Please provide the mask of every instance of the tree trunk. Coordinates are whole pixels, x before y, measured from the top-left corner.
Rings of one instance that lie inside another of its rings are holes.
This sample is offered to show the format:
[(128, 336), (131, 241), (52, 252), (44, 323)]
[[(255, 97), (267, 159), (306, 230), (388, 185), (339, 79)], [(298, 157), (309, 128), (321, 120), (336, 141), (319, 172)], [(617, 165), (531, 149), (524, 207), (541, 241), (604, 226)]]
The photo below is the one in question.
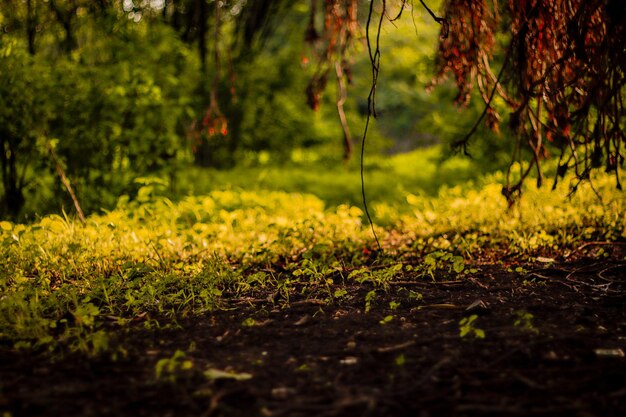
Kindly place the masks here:
[(26, 25), (28, 46), (28, 50), (30, 55), (35, 55), (36, 51), (35, 46), (35, 41), (37, 21), (36, 12), (35, 6), (33, 4), (33, 0), (27, 0), (27, 20)]
[(16, 164), (16, 155), (13, 144), (9, 138), (2, 138), (2, 148), (0, 154), (0, 160), (2, 171), (2, 178), (4, 190), (4, 205), (5, 212), (9, 214), (12, 218), (16, 218), (24, 205), (25, 201), (22, 188), (18, 176)]
[(76, 14), (78, 8), (73, 0), (69, 10), (66, 10), (58, 6), (55, 0), (50, 0), (50, 7), (55, 14), (59, 23), (60, 23), (64, 30), (65, 36), (63, 43), (63, 49), (68, 54), (77, 48), (78, 44), (73, 29), (73, 20)]
[(207, 5), (206, 0), (197, 0), (198, 22), (198, 48), (199, 56), (201, 64), (201, 68), (203, 76), (207, 75), (206, 67), (207, 45), (206, 34), (207, 36), (207, 10)]

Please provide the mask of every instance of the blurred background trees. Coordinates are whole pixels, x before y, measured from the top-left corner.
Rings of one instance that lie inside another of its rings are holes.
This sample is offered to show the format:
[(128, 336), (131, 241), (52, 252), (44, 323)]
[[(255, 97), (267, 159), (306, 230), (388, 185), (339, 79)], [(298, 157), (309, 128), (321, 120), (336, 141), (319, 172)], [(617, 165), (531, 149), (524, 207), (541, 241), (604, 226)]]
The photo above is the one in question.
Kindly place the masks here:
[[(318, 39), (312, 38), (312, 22), (322, 36), (324, 29), (324, 5), (321, 1), (314, 16), (310, 0), (295, 1), (129, 0), (0, 0), (0, 133), (2, 165), (2, 191), (0, 211), (3, 217), (22, 218), (71, 207), (70, 197), (57, 178), (48, 148), (54, 149), (86, 212), (114, 206), (120, 195), (132, 195), (142, 185), (133, 180), (143, 177), (159, 177), (176, 187), (176, 173), (192, 165), (226, 169), (238, 165), (297, 163), (311, 158), (338, 165), (349, 156), (351, 143), (362, 127), (369, 72), (363, 36), (364, 15), (358, 16), (349, 53), (331, 57)], [(439, 97), (427, 96), (424, 89), (429, 79), (438, 31), (417, 8), (413, 14), (420, 29), (416, 40), (412, 21), (403, 21), (383, 34), (389, 45), (385, 89), (380, 89), (380, 129), (373, 132), (374, 150), (398, 152), (442, 140), (452, 130), (443, 118), (455, 109), (441, 105)], [(348, 59), (352, 74), (343, 74), (345, 127), (341, 125), (337, 110), (337, 85), (333, 59)], [(314, 112), (307, 105), (307, 92), (319, 97)], [(310, 90), (316, 76), (318, 92)]]
[[(133, 197), (149, 177), (175, 191), (183, 189), (177, 183), (192, 166), (222, 169), (238, 166), (306, 164), (312, 160), (327, 166), (349, 165), (350, 149), (363, 130), (371, 74), (365, 31), (369, 2), (362, 0), (323, 1), (297, 0), (0, 0), (0, 155), (2, 182), (0, 217), (25, 219), (72, 206), (69, 194), (57, 177), (57, 163), (69, 178), (86, 212), (113, 207), (121, 195)], [(465, 75), (432, 90), (429, 86), (438, 69), (443, 76), (455, 63), (454, 46), (444, 42), (464, 42), (462, 35), (441, 42), (438, 56), (439, 27), (419, 2), (386, 1), (386, 17), (381, 33), (382, 68), (377, 93), (378, 117), (371, 132), (372, 151), (384, 154), (405, 152), (418, 147), (453, 143), (465, 134), (484, 110), (481, 101), (493, 79), (476, 91), (462, 83), (472, 79), (473, 64), (464, 66)], [(513, 134), (504, 123), (499, 134), (479, 127), (481, 140), (472, 144), (473, 164), (483, 170), (505, 168), (516, 143), (506, 138)], [(499, 95), (489, 102), (489, 122), (507, 107), (506, 99)], [(474, 10), (461, 1), (447, 1), (445, 11), (454, 18), (462, 10)], [(485, 51), (498, 67), (505, 61), (505, 48)], [(462, 113), (453, 103), (460, 90), (466, 93), (462, 102), (468, 109)], [(494, 35), (481, 45), (506, 44), (506, 40)], [(449, 27), (458, 35), (464, 18), (471, 19), (473, 11)], [(505, 18), (493, 23), (504, 27), (511, 22)], [(436, 12), (441, 8), (437, 0), (428, 5)], [(389, 22), (402, 10), (403, 18)], [(380, 14), (382, 2), (376, 3), (375, 11)]]

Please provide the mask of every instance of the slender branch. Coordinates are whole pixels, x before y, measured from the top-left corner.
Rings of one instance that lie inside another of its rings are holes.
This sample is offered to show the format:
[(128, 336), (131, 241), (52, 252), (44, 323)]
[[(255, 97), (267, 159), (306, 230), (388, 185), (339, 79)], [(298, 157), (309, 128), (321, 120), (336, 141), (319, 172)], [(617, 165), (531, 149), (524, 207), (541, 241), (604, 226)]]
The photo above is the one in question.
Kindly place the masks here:
[(423, 0), (419, 0), (422, 5), (427, 11), (433, 19), (436, 22), (442, 25), (442, 35), (440, 35), (444, 38), (448, 38), (449, 27), (447, 19), (437, 16), (436, 15), (426, 4)]
[(458, 140), (453, 143), (453, 148), (457, 149), (457, 148), (461, 147), (463, 149), (463, 153), (467, 156), (471, 156), (468, 151), (467, 148), (470, 139), (476, 131), (478, 127), (485, 117), (491, 107), (492, 102), (498, 89), (498, 85), (500, 84), (503, 73), (509, 62), (512, 49), (511, 45), (507, 51), (501, 68), (498, 74), (493, 87), (491, 93), (483, 111), (470, 130), (463, 138)]
[(66, 175), (64, 170), (58, 158), (54, 149), (49, 142), (46, 145), (51, 158), (55, 165), (56, 170), (63, 184), (70, 195), (78, 215), (80, 221), (83, 226), (86, 224), (86, 220), (78, 199), (69, 180)]
[(397, 14), (395, 18), (391, 19), (390, 18), (390, 22), (393, 22), (401, 18), (401, 17), (406, 6), (406, 4), (408, 0), (402, 0), (402, 2), (399, 13)]
[(352, 154), (352, 140), (350, 131), (344, 109), (344, 104), (347, 97), (347, 93), (344, 78), (344, 73), (342, 68), (342, 64), (337, 60), (335, 63), (335, 68), (338, 86), (338, 91), (336, 105), (342, 128), (344, 139), (344, 162), (347, 162), (350, 158)]
[(381, 29), (386, 7), (386, 0), (382, 0), (382, 7), (381, 16), (378, 23), (375, 47), (373, 52), (371, 41), (369, 34), (373, 12), (374, 1), (371, 1), (366, 26), (366, 37), (372, 71), (372, 82), (368, 98), (368, 112), (365, 126), (361, 142), (360, 174), (362, 199), (365, 212), (378, 247), (378, 250), (382, 252), (382, 247), (375, 231), (372, 219), (368, 208), (365, 189), (364, 172), (364, 154), (368, 129), (371, 118), (376, 117), (375, 106), (375, 94), (379, 72), (380, 56), (380, 37)]

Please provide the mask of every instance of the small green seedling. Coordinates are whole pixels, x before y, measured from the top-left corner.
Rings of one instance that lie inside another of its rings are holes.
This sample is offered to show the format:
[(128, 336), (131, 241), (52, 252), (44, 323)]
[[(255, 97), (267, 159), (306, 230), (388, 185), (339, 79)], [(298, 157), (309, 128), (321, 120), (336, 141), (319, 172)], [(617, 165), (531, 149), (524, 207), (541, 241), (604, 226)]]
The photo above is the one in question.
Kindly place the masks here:
[(514, 322), (514, 326), (522, 329), (522, 330), (534, 333), (539, 333), (538, 329), (533, 324), (534, 315), (530, 313), (523, 310), (514, 311), (516, 318)]
[(186, 353), (180, 350), (177, 350), (172, 357), (160, 359), (156, 364), (155, 369), (155, 375), (157, 380), (165, 380), (171, 382), (176, 382), (176, 377), (175, 373), (181, 371), (187, 371), (193, 369), (193, 361), (185, 359)]
[(406, 358), (404, 354), (399, 354), (394, 360), (395, 365), (399, 367), (401, 367), (405, 365), (406, 363)]
[(373, 300), (375, 299), (376, 295), (376, 290), (371, 290), (366, 294), (365, 301), (365, 313), (368, 313), (371, 309)]
[(413, 290), (409, 290), (409, 297), (408, 295), (409, 300), (413, 301), (418, 302), (423, 300), (423, 294), (419, 292)]
[(469, 336), (473, 336), (474, 338), (483, 339), (485, 338), (485, 331), (475, 326), (475, 321), (477, 320), (478, 316), (474, 314), (468, 317), (463, 318), (459, 323), (460, 337), (463, 338)]
[(342, 298), (346, 296), (348, 294), (346, 289), (342, 288), (335, 290), (333, 297), (336, 299)]
[(458, 275), (464, 274), (466, 268), (464, 258), (461, 256), (456, 256), (452, 253), (445, 251), (439, 250), (429, 253), (424, 257), (422, 265), (417, 269), (422, 276), (430, 276), (434, 281), (437, 272), (442, 271), (440, 272), (454, 273)]
[(245, 327), (253, 327), (257, 325), (258, 324), (256, 320), (254, 318), (250, 317), (249, 317), (244, 320), (243, 319), (242, 326)]

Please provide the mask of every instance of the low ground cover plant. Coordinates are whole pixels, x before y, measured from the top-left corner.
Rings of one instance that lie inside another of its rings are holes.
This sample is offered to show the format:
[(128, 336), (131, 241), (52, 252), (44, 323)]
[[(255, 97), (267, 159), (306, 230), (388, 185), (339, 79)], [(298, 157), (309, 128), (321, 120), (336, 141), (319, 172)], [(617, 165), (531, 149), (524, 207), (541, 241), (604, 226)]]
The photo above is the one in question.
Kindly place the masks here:
[[(339, 302), (347, 295), (342, 286), (347, 283), (371, 284), (383, 291), (389, 283), (409, 273), (412, 279), (432, 280), (439, 275), (461, 280), (475, 272), (470, 262), (497, 252), (498, 256), (527, 260), (565, 258), (586, 242), (623, 240), (626, 236), (623, 214), (626, 202), (621, 192), (614, 190), (610, 178), (598, 177), (594, 183), (603, 200), (588, 186), (569, 196), (566, 186), (555, 191), (529, 188), (519, 204), (508, 209), (497, 184), (488, 184), (465, 191), (462, 186), (442, 189), (437, 197), (406, 194), (406, 204), (374, 204), (374, 219), (383, 250), (376, 247), (360, 208), (344, 205), (327, 208), (322, 200), (312, 195), (272, 191), (214, 191), (205, 196), (191, 196), (176, 202), (155, 194), (152, 188), (141, 191), (143, 198), (131, 201), (121, 200), (116, 210), (90, 216), (84, 226), (68, 216), (48, 215), (31, 224), (0, 223), (0, 340), (16, 349), (33, 349), (53, 352), (78, 351), (91, 355), (106, 354), (123, 355), (124, 351), (112, 335), (135, 326), (166, 326), (180, 318), (222, 308), (227, 299), (253, 296), (261, 291), (274, 290), (277, 302), (288, 303), (290, 295), (310, 293), (330, 303)], [(364, 304), (375, 302), (375, 291), (365, 299)]]

